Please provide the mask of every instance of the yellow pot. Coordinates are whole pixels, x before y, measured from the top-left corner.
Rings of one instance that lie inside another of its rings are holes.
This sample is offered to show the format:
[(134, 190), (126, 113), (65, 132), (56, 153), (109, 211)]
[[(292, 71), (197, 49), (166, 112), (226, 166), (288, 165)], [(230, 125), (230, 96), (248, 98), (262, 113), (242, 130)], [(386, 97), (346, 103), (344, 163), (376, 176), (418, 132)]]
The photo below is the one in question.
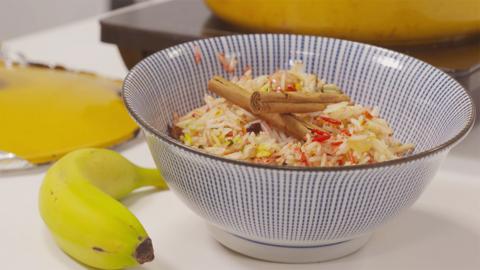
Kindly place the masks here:
[(264, 32), (279, 32), (309, 34), (328, 36), (356, 40), (366, 42), (394, 45), (405, 44), (422, 44), (462, 38), (473, 35), (480, 34), (480, 0), (205, 0), (206, 3), (215, 14), (223, 20), (251, 31)]

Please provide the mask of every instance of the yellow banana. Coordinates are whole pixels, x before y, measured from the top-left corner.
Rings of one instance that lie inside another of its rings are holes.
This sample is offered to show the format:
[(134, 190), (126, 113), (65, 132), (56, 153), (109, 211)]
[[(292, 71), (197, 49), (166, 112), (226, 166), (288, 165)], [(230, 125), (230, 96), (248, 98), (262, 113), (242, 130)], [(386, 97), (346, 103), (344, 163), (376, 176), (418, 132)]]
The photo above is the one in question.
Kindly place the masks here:
[(39, 201), (40, 214), (59, 245), (70, 256), (87, 265), (103, 269), (118, 269), (137, 265), (153, 260), (154, 256), (152, 243), (145, 230), (138, 220), (126, 207), (116, 200), (123, 197), (135, 189), (144, 186), (155, 186), (161, 189), (168, 188), (157, 170), (137, 167), (119, 154), (113, 151), (102, 149), (83, 149), (69, 153), (54, 164), (48, 171), (40, 188)]

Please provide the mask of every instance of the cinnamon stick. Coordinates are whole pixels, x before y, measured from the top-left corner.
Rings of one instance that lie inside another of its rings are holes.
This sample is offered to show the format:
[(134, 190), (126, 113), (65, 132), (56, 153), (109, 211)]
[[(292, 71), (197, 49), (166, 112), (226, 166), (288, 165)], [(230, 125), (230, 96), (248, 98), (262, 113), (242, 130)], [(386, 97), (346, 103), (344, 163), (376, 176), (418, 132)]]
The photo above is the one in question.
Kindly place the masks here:
[(227, 80), (220, 76), (215, 76), (209, 80), (208, 85), (208, 90), (209, 90), (222, 97), (234, 104), (246, 110), (251, 112), (250, 102), (251, 94), (250, 92)]
[(262, 92), (256, 91), (251, 95), (250, 106), (254, 113), (299, 113), (304, 113), (320, 111), (324, 109), (329, 104), (345, 101), (349, 101), (350, 99), (347, 95), (331, 93), (312, 93), (290, 92)]
[[(315, 125), (302, 120), (294, 115), (290, 114), (266, 113), (257, 113), (256, 116), (264, 120), (274, 127), (300, 140), (305, 140), (305, 135), (309, 133), (312, 129), (316, 129), (320, 130), (321, 128)], [(213, 92), (234, 104), (252, 113), (253, 113), (250, 103), (251, 97), (251, 93), (235, 84), (219, 76), (214, 76), (208, 83), (208, 89)]]

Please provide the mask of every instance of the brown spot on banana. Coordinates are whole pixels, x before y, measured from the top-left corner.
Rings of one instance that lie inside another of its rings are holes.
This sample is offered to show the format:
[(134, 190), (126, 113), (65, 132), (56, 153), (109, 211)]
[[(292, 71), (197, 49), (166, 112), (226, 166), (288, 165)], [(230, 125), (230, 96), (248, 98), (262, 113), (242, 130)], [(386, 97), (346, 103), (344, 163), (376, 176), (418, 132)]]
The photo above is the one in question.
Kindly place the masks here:
[(93, 250), (99, 252), (105, 252), (105, 250), (103, 248), (94, 246), (95, 247), (92, 247)]
[(148, 237), (140, 243), (137, 247), (133, 255), (139, 264), (141, 264), (152, 261), (154, 258), (154, 252), (151, 239)]

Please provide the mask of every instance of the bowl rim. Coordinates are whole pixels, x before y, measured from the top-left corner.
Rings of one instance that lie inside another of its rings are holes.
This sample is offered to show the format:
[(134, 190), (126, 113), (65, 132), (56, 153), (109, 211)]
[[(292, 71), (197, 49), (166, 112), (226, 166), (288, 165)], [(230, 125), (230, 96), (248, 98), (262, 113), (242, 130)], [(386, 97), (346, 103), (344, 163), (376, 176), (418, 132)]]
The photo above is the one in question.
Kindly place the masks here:
[[(452, 147), (467, 135), (474, 125), (476, 114), (476, 106), (473, 98), (470, 92), (463, 87), (460, 83), (440, 69), (420, 59), (398, 52), (378, 46), (349, 40), (320, 36), (293, 34), (258, 33), (254, 34), (239, 34), (224, 36), (205, 38), (177, 44), (161, 50), (143, 59), (139, 62), (129, 71), (124, 80), (121, 93), (125, 105), (129, 113), (132, 117), (140, 126), (140, 127), (164, 142), (171, 145), (187, 151), (195, 155), (199, 155), (206, 158), (228, 163), (235, 165), (274, 170), (299, 171), (327, 172), (371, 169), (385, 167), (389, 167), (411, 162), (437, 153)], [(443, 143), (427, 150), (411, 155), (392, 160), (368, 164), (338, 166), (316, 167), (310, 167), (286, 165), (277, 165), (263, 164), (240, 160), (230, 159), (212, 154), (183, 144), (179, 141), (169, 136), (159, 133), (132, 109), (126, 97), (126, 82), (130, 80), (136, 70), (141, 68), (148, 61), (162, 54), (167, 50), (180, 46), (193, 45), (204, 40), (216, 40), (224, 38), (241, 37), (251, 37), (264, 36), (306, 37), (325, 40), (336, 41), (343, 43), (348, 43), (359, 46), (369, 47), (376, 50), (381, 50), (418, 61), (448, 77), (467, 95), (470, 105), (471, 113), (466, 125), (455, 136)]]

